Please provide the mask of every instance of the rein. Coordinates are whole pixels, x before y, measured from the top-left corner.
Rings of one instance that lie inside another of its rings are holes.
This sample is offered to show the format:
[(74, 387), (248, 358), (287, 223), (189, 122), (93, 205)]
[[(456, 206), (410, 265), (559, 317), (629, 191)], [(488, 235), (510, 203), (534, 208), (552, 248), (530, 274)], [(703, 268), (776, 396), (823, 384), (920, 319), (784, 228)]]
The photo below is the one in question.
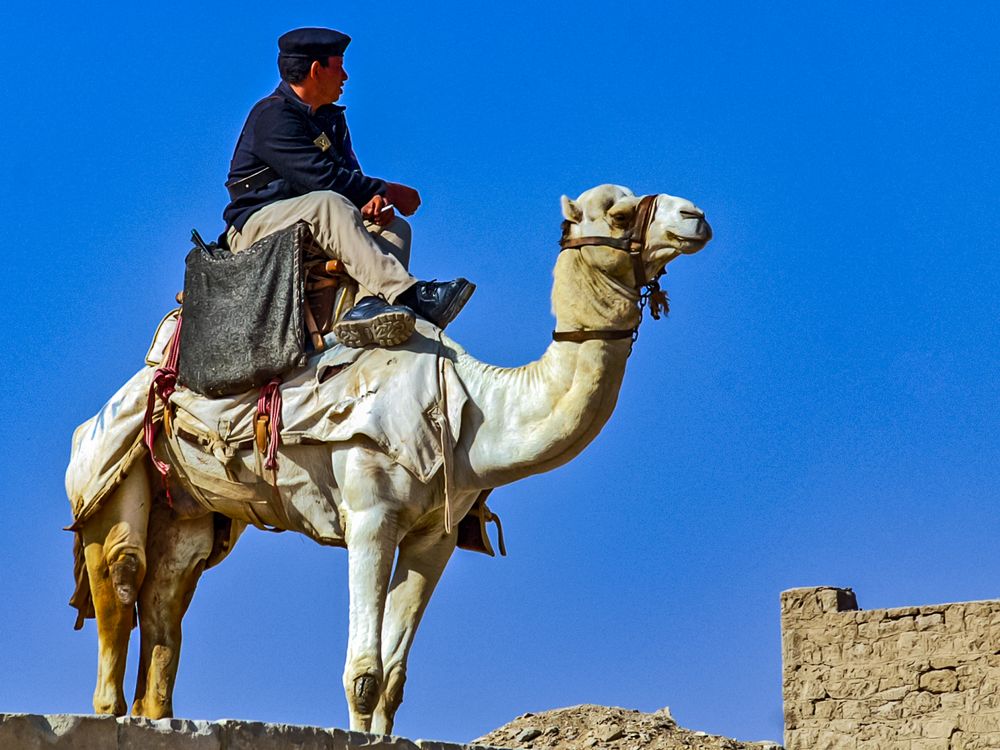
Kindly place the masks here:
[(581, 342), (591, 340), (612, 340), (630, 338), (633, 344), (637, 339), (643, 312), (648, 303), (653, 320), (659, 320), (662, 313), (669, 313), (669, 303), (666, 293), (659, 287), (659, 279), (666, 269), (660, 271), (653, 279), (647, 279), (642, 255), (655, 207), (656, 195), (642, 196), (638, 204), (632, 225), (622, 237), (592, 236), (574, 238), (568, 237), (570, 222), (564, 222), (560, 245), (561, 251), (589, 246), (611, 247), (626, 252), (631, 259), (640, 314), (640, 321), (635, 328), (627, 329), (563, 331), (553, 331), (553, 341)]

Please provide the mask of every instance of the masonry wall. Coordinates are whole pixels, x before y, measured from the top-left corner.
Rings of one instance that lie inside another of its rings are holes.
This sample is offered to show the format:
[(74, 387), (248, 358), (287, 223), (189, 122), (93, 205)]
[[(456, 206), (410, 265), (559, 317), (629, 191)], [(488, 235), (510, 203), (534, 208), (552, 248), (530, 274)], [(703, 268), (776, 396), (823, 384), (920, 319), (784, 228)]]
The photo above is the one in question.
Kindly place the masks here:
[(781, 595), (783, 682), (786, 750), (1000, 750), (1000, 600), (861, 611), (852, 590), (820, 587), (788, 590)]
[(337, 729), (227, 720), (213, 722), (178, 719), (151, 720), (105, 716), (65, 715), (0, 714), (0, 750), (362, 750), (496, 750), (485, 746), (464, 745), (424, 740), (411, 741), (400, 737), (374, 735)]

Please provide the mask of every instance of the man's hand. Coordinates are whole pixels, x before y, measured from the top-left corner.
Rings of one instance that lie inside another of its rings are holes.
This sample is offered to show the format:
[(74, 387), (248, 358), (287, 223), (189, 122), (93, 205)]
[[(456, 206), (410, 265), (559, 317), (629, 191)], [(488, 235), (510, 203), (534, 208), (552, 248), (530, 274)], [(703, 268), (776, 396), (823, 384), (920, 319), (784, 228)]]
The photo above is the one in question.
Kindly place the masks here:
[(393, 204), (403, 216), (409, 216), (416, 212), (421, 203), (420, 195), (415, 189), (401, 184), (395, 183), (387, 182), (385, 196), (388, 202)]
[(392, 222), (395, 216), (391, 203), (384, 195), (375, 194), (370, 201), (361, 208), (361, 213), (363, 218), (372, 222), (379, 226), (385, 226)]

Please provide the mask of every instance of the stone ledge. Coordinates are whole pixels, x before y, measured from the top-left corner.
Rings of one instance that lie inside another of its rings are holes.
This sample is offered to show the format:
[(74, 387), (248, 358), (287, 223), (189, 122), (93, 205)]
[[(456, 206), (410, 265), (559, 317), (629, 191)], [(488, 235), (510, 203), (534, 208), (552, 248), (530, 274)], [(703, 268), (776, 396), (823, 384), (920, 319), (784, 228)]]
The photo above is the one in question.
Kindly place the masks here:
[(427, 740), (414, 741), (399, 737), (306, 726), (227, 720), (215, 722), (181, 719), (150, 720), (141, 718), (62, 714), (45, 715), (0, 713), (0, 749), (5, 750), (352, 750), (359, 747), (368, 750), (493, 750), (487, 746), (458, 744)]

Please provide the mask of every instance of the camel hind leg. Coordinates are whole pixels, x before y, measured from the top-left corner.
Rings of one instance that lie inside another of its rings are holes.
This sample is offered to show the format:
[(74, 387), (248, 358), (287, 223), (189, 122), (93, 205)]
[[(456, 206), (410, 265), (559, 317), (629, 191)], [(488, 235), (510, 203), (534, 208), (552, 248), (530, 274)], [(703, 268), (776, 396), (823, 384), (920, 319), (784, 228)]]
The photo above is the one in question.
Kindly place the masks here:
[(84, 524), (81, 530), (84, 553), (97, 621), (98, 641), (98, 659), (97, 682), (93, 698), (93, 706), (96, 713), (122, 715), (126, 712), (123, 683), (130, 632), (134, 622), (136, 596), (145, 574), (146, 564), (145, 544), (151, 497), (148, 471), (144, 461), (135, 464), (119, 486), (99, 511)]
[(193, 518), (180, 518), (161, 502), (154, 507), (150, 520), (149, 542), (147, 546), (149, 570), (139, 596), (140, 662), (132, 714), (155, 719), (173, 716), (172, 696), (179, 662), (181, 642), (181, 624), (212, 549), (214, 532), (213, 515), (209, 513)]

